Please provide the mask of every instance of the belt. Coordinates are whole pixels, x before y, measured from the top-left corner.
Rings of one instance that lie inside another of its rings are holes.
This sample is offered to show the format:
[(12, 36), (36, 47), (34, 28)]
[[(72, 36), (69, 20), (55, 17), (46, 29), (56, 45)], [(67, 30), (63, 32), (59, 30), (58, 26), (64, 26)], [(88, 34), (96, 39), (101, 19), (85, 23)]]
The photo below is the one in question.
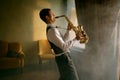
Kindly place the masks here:
[(64, 53), (55, 54), (56, 57), (61, 56), (61, 55), (69, 53), (70, 52), (62, 52)]
[(64, 53), (65, 55), (64, 51), (63, 53), (55, 54), (56, 57), (59, 56), (63, 55)]
[(58, 57), (64, 54), (66, 54), (67, 57), (69, 61), (71, 61), (71, 57), (67, 54), (70, 52), (62, 52), (64, 53), (55, 54), (55, 57)]

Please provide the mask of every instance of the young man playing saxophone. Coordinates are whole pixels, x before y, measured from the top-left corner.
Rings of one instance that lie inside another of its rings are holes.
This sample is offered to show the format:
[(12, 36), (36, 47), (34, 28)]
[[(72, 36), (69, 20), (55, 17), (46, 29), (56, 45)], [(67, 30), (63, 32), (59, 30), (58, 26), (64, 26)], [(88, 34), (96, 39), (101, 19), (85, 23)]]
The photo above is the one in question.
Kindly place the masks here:
[(39, 14), (40, 18), (47, 24), (46, 32), (47, 38), (49, 42), (55, 53), (55, 60), (57, 64), (60, 74), (60, 79), (58, 80), (79, 80), (78, 76), (73, 63), (69, 54), (70, 51), (69, 50), (76, 42), (78, 43), (81, 38), (82, 37), (78, 34), (76, 34), (76, 36), (73, 40), (69, 40), (68, 42), (67, 38), (68, 39), (69, 32), (71, 29), (70, 25), (68, 23), (67, 30), (64, 36), (62, 35), (61, 34), (54, 24), (55, 22), (55, 16), (51, 9), (47, 8), (45, 8), (41, 10)]

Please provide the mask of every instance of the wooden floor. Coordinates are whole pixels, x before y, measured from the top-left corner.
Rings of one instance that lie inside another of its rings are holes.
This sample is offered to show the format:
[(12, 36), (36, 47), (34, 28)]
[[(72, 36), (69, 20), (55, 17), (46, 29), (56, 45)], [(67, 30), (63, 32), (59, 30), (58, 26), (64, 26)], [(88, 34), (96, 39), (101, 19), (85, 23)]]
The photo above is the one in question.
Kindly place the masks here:
[(33, 65), (25, 66), (25, 68), (24, 68), (22, 73), (18, 72), (20, 71), (15, 69), (13, 70), (4, 70), (0, 71), (0, 80), (58, 80), (59, 76), (59, 71), (58, 73), (57, 67), (54, 61), (53, 61), (49, 63), (39, 64)]

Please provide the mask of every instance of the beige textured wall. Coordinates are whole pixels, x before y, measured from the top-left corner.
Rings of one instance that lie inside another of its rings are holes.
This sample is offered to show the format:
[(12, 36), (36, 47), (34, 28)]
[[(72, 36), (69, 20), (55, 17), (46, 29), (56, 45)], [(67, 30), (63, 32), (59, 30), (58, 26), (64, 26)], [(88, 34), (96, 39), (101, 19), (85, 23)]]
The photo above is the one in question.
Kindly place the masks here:
[(20, 42), (23, 46), (23, 50), (26, 56), (25, 59), (25, 65), (29, 64), (33, 64), (38, 63), (38, 58), (37, 53), (38, 55), (38, 50), (37, 41), (40, 39), (44, 39), (46, 38), (45, 29), (45, 23), (41, 21), (38, 14), (39, 14), (39, 10), (45, 7), (49, 7), (50, 8), (54, 11), (56, 15), (58, 15), (66, 13), (66, 8), (65, 3), (66, 5), (66, 0), (33, 0), (4, 0), (0, 1), (0, 34), (0, 38), (1, 40), (5, 40), (10, 42), (14, 42), (15, 41)]

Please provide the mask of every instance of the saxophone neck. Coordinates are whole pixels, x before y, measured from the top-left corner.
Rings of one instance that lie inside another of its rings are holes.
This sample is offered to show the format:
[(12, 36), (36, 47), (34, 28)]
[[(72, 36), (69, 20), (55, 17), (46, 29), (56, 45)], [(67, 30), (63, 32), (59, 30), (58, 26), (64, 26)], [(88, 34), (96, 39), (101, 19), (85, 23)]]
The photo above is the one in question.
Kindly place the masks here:
[(64, 15), (64, 16), (68, 23), (71, 23), (69, 24), (74, 25), (72, 23), (66, 15)]
[(57, 16), (55, 17), (56, 19), (62, 17), (66, 16), (64, 15), (60, 15), (62, 16)]
[(72, 23), (68, 18), (66, 15), (60, 15), (62, 16), (57, 16), (55, 17), (56, 19), (62, 17), (64, 17), (67, 21), (67, 22), (72, 24)]

